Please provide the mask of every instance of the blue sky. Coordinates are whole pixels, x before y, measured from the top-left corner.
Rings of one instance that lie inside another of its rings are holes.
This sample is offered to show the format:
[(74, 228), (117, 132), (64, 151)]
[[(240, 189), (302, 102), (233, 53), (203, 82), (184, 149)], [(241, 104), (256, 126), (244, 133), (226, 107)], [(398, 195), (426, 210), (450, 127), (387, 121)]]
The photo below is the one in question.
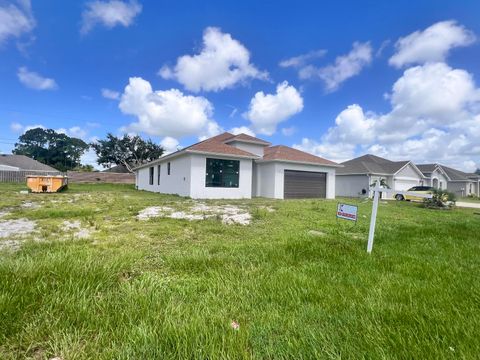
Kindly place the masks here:
[[(479, 62), (480, 2), (474, 1), (401, 1), (393, 2), (363, 1), (308, 2), (274, 1), (178, 1), (172, 2), (139, 0), (123, 1), (0, 1), (0, 152), (10, 152), (17, 137), (31, 126), (38, 125), (59, 130), (89, 141), (104, 137), (107, 132), (119, 134), (125, 131), (151, 138), (172, 150), (222, 131), (245, 131), (275, 143), (288, 145), (337, 161), (342, 161), (367, 152), (395, 159), (411, 159), (418, 162), (438, 162), (471, 171), (480, 166), (480, 117)], [(94, 161), (92, 154), (86, 154), (85, 163)]]

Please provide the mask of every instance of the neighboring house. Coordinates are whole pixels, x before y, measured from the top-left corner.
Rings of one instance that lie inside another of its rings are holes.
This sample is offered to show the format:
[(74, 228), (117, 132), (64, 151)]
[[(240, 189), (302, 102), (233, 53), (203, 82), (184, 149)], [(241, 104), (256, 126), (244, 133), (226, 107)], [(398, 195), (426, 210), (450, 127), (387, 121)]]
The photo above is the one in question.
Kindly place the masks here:
[(331, 161), (285, 146), (272, 146), (269, 142), (244, 134), (234, 135), (226, 132), (198, 143), (135, 168), (137, 189), (200, 198), (249, 198), (258, 196), (281, 199), (288, 198), (335, 198), (335, 170), (340, 166)]
[(116, 165), (112, 167), (104, 170), (102, 170), (102, 172), (119, 173), (131, 173), (125, 165)]
[(39, 162), (24, 155), (4, 154), (0, 154), (0, 171), (17, 171), (40, 172), (47, 172), (58, 173), (58, 170)]
[(468, 173), (439, 164), (422, 164), (417, 166), (423, 173), (427, 180), (425, 184), (435, 188), (444, 189), (454, 193), (459, 196), (466, 196), (471, 195), (480, 196), (480, 175)]
[(373, 155), (368, 154), (342, 163), (343, 167), (336, 170), (336, 195), (341, 196), (354, 197), (371, 196), (371, 185), (382, 180), (392, 189), (400, 191), (405, 191), (415, 186), (422, 185), (425, 178), (422, 172), (418, 169), (416, 165), (410, 161), (392, 161)]

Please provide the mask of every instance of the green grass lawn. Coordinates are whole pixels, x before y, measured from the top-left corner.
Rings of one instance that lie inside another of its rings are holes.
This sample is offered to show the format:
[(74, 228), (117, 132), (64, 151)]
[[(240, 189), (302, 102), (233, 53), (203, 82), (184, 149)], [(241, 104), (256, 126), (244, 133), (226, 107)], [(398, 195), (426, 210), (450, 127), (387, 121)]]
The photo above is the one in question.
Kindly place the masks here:
[[(0, 184), (0, 209), (11, 209), (2, 221), (23, 218), (35, 221), (38, 232), (23, 236), (25, 240), (18, 251), (0, 251), (0, 359), (47, 359), (57, 356), (67, 359), (325, 359), (474, 359), (480, 355), (480, 216), (474, 214), (475, 209), (457, 209), (450, 211), (427, 210), (415, 203), (387, 201), (380, 202), (375, 243), (372, 255), (365, 253), (371, 202), (359, 202), (360, 221), (356, 224), (335, 219), (336, 201), (316, 200), (279, 201), (263, 199), (206, 202), (241, 206), (248, 209), (253, 217), (251, 225), (224, 225), (218, 218), (196, 221), (161, 218), (139, 221), (135, 217), (143, 208), (156, 205), (183, 208), (193, 200), (133, 190), (132, 186), (92, 185), (72, 185), (69, 190), (59, 194), (19, 194), (21, 186)], [(92, 234), (87, 239), (76, 239), (71, 231), (62, 229), (65, 220), (78, 222)], [(25, 201), (36, 203), (41, 207), (21, 207)], [(240, 323), (239, 330), (232, 330), (231, 321)]]

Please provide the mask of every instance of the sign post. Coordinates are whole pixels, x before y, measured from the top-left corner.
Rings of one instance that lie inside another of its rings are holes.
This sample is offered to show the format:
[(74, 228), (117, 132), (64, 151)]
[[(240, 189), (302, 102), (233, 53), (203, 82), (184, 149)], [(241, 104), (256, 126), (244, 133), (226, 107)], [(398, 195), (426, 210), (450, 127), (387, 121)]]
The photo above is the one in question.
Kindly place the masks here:
[(405, 191), (398, 191), (390, 189), (382, 188), (377, 185), (374, 189), (374, 194), (372, 208), (372, 212), (371, 216), (367, 247), (367, 253), (371, 253), (373, 248), (374, 236), (376, 224), (376, 220), (380, 195), (381, 192), (398, 194), (407, 195), (411, 195), (416, 197), (427, 198), (432, 198), (432, 194), (421, 194), (413, 192)]

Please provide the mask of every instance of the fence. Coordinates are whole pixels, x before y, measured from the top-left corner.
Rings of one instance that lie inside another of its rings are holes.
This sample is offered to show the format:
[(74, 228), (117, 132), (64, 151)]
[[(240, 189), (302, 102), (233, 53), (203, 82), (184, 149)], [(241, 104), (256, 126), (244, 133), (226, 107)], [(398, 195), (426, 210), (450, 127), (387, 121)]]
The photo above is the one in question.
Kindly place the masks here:
[(55, 172), (33, 171), (11, 171), (3, 170), (1, 171), (0, 172), (0, 183), (24, 183), (26, 180), (26, 176), (29, 175), (45, 176), (52, 175), (63, 175), (63, 173), (59, 172)]
[[(83, 172), (69, 171), (67, 173), (69, 183), (107, 183), (130, 184), (135, 184), (135, 175), (130, 173)], [(0, 183), (26, 183), (26, 175), (46, 176), (61, 175), (65, 175), (65, 173), (59, 172), (25, 171), (2, 171), (0, 173)]]
[(121, 173), (99, 172), (82, 172), (68, 171), (67, 175), (69, 179), (69, 183), (106, 183), (129, 184), (135, 184), (135, 175), (131, 173)]

